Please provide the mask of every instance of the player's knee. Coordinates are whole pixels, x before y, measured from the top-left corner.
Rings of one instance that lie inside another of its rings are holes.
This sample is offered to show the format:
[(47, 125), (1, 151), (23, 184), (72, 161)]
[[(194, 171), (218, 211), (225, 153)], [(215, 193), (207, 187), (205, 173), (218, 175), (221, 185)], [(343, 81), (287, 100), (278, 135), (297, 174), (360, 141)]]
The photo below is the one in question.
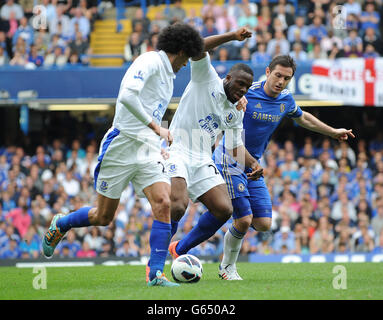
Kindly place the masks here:
[(234, 226), (239, 232), (246, 233), (250, 226), (252, 221), (252, 216), (250, 215), (248, 215), (239, 219), (235, 219), (233, 224)]
[(254, 228), (258, 231), (263, 232), (269, 231), (271, 227), (271, 219), (263, 219), (259, 221), (254, 221), (253, 224)]
[(164, 215), (168, 216), (170, 211), (170, 200), (169, 195), (168, 195), (164, 193), (164, 194), (159, 195), (155, 198), (153, 203), (152, 206), (153, 213), (158, 216), (159, 215)]
[(113, 219), (113, 215), (107, 214), (98, 214), (96, 220), (96, 224), (99, 226), (107, 226), (111, 223)]
[(233, 210), (231, 203), (220, 203), (214, 210), (214, 212), (212, 212), (218, 219), (222, 221), (226, 221), (232, 216)]
[(183, 216), (187, 208), (183, 202), (179, 201), (172, 201), (171, 204), (171, 219), (175, 221), (179, 221)]

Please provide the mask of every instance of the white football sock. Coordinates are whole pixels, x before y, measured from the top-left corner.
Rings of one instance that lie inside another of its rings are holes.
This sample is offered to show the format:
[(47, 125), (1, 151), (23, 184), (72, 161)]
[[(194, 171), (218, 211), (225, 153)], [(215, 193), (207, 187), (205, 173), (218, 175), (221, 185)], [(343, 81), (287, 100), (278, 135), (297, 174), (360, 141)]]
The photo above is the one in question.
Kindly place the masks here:
[(242, 243), (245, 233), (242, 233), (235, 229), (233, 225), (232, 224), (225, 234), (224, 238), (223, 259), (221, 264), (223, 268), (224, 267), (230, 264), (235, 264), (238, 258)]

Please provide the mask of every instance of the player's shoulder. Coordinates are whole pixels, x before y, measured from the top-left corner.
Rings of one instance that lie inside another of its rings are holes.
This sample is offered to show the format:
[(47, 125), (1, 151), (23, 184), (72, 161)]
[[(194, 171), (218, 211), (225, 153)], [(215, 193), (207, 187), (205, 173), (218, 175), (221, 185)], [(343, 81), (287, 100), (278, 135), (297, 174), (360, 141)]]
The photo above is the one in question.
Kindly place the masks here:
[(152, 67), (158, 65), (160, 65), (161, 61), (161, 58), (159, 53), (155, 51), (150, 51), (146, 52), (137, 57), (133, 63), (139, 64), (139, 65), (143, 66)]
[(262, 83), (262, 81), (257, 81), (253, 82), (249, 89), (249, 92), (254, 92), (261, 89)]
[(291, 102), (294, 101), (294, 98), (290, 90), (286, 89), (285, 89), (281, 91), (280, 96), (279, 95), (280, 100), (283, 100)]

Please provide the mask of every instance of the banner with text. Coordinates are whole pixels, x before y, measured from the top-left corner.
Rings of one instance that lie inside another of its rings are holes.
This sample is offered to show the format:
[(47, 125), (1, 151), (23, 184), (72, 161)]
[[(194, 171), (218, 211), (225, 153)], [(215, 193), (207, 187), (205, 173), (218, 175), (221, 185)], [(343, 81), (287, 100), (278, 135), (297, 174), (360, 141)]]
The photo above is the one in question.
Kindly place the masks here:
[(315, 60), (312, 65), (312, 84), (311, 99), (320, 100), (326, 100), (339, 101), (345, 104), (360, 106), (383, 106), (383, 58), (372, 59), (356, 58), (351, 59), (343, 58), (332, 60)]

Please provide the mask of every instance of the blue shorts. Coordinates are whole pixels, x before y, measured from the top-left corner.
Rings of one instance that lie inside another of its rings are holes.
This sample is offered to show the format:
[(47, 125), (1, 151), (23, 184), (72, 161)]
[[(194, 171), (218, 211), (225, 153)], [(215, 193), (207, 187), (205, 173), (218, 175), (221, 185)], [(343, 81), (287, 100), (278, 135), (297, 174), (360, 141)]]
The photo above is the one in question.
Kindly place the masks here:
[(216, 164), (217, 168), (223, 177), (226, 183), (230, 197), (231, 197), (233, 206), (233, 218), (236, 219), (252, 214), (255, 218), (266, 217), (272, 218), (272, 205), (271, 198), (263, 177), (255, 181), (247, 179), (246, 173), (238, 174), (231, 174), (221, 164)]

